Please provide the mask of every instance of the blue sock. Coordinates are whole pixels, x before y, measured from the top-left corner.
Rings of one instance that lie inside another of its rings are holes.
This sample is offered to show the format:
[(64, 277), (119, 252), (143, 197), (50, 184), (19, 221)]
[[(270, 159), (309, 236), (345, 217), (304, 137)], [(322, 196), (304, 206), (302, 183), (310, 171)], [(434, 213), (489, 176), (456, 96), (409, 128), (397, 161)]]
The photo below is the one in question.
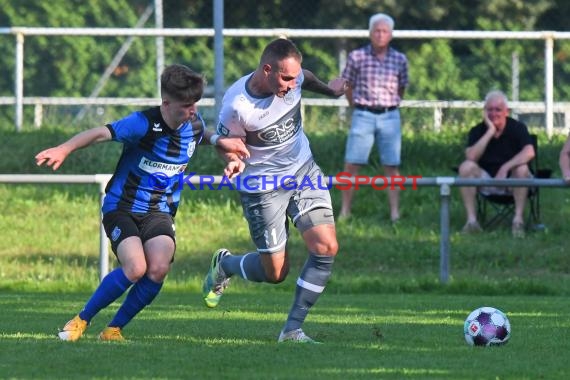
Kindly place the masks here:
[(233, 255), (227, 256), (223, 259), (221, 264), (223, 269), (227, 276), (231, 276), (235, 274), (246, 280), (254, 282), (266, 282), (266, 277), (265, 272), (261, 262), (259, 253), (248, 253), (241, 256), (235, 256)]
[(106, 307), (122, 295), (133, 283), (126, 277), (122, 268), (117, 268), (105, 276), (96, 290), (86, 304), (83, 310), (79, 314), (80, 318), (88, 322), (101, 310)]
[(319, 256), (310, 254), (297, 281), (296, 292), (294, 301), (289, 313), (287, 321), (283, 331), (288, 332), (297, 329), (301, 327), (310, 309), (315, 303), (324, 290), (330, 276), (334, 260), (334, 256)]
[(115, 316), (108, 326), (123, 328), (128, 323), (132, 320), (133, 317), (145, 307), (151, 303), (158, 294), (163, 284), (164, 283), (157, 283), (151, 280), (145, 275), (138, 281), (134, 285), (129, 292)]

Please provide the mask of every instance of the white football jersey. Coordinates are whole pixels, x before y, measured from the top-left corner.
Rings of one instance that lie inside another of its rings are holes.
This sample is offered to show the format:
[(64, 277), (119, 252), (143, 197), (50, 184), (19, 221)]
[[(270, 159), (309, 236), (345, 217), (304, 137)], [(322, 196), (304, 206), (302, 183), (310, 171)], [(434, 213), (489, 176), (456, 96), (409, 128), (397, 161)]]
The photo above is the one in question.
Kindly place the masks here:
[[(303, 130), (301, 114), (301, 87), (304, 77), (302, 72), (296, 80), (297, 86), (288, 92), (283, 98), (273, 95), (269, 97), (257, 97), (248, 92), (246, 85), (252, 74), (243, 77), (234, 83), (227, 91), (223, 98), (217, 130), (218, 134), (226, 136), (237, 136), (245, 138), (245, 143), (251, 155), (249, 159), (245, 160), (246, 167), (241, 177), (245, 177), (252, 188), (256, 187), (255, 192), (261, 192), (269, 190), (262, 187), (260, 177), (280, 177), (294, 175), (312, 156), (308, 140)], [(240, 188), (240, 190), (248, 191), (248, 189)]]

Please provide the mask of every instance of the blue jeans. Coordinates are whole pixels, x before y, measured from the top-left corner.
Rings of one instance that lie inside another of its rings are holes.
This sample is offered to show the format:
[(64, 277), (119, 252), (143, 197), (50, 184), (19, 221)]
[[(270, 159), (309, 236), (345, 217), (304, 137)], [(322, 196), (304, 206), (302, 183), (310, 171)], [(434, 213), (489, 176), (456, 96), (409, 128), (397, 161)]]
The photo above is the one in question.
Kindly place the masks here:
[(353, 164), (366, 165), (373, 145), (376, 141), (379, 156), (381, 164), (385, 166), (399, 166), (401, 159), (401, 126), (400, 113), (398, 109), (380, 114), (375, 114), (364, 110), (354, 109), (352, 116), (351, 127), (346, 144), (345, 158), (345, 162)]

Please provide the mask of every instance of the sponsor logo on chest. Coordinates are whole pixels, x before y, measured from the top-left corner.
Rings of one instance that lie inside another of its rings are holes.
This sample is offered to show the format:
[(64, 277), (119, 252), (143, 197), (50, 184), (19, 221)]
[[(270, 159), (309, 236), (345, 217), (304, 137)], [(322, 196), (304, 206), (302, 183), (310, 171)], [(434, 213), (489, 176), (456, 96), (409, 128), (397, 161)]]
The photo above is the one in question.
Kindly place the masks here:
[(183, 172), (188, 164), (175, 164), (165, 163), (153, 161), (145, 157), (142, 157), (139, 163), (139, 168), (147, 173), (153, 174), (157, 173), (161, 173), (167, 176), (173, 176)]
[(288, 119), (282, 120), (278, 123), (270, 126), (264, 129), (257, 134), (258, 138), (265, 143), (278, 144), (282, 143), (288, 140), (297, 133), (300, 127), (300, 123), (298, 123), (293, 117)]

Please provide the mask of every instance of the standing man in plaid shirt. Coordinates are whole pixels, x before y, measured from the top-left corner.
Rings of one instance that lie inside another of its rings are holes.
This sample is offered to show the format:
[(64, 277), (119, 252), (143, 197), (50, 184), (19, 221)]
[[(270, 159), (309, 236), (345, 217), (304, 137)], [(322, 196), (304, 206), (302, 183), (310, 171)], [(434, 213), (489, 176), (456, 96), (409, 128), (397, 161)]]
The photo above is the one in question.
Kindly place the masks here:
[[(345, 94), (353, 110), (351, 126), (346, 145), (344, 171), (355, 176), (361, 166), (366, 165), (374, 142), (376, 143), (385, 176), (399, 176), (401, 145), (401, 124), (399, 106), (408, 83), (408, 63), (405, 55), (389, 46), (391, 41), (394, 22), (390, 16), (380, 13), (372, 16), (369, 22), (370, 44), (354, 50), (349, 54), (346, 66), (343, 71), (342, 76), (350, 85)], [(391, 222), (395, 224), (399, 219), (399, 189), (388, 190)], [(342, 219), (350, 216), (354, 189), (352, 187), (342, 193), (342, 207), (340, 213)]]

